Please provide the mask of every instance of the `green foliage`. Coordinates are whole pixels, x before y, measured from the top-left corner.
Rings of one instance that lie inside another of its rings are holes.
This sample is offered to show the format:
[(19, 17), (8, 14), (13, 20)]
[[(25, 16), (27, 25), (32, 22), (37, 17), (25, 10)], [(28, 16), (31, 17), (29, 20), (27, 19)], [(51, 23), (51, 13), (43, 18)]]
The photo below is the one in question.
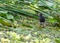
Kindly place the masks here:
[(58, 38), (55, 39), (56, 43), (60, 43), (60, 39)]
[(0, 23), (6, 26), (12, 26), (11, 21), (8, 20), (2, 17), (0, 17)]
[[(58, 22), (58, 23), (60, 27), (60, 14), (59, 16), (60, 12), (60, 2), (59, 4), (60, 1), (58, 0), (59, 1), (54, 0), (50, 0), (52, 1), (48, 0), (49, 1), (44, 0), (0, 0), (0, 37), (1, 35), (0, 40), (1, 38), (0, 42), (1, 40), (2, 42), (6, 40), (7, 42), (10, 41), (12, 43), (29, 43), (27, 42), (32, 43), (48, 43), (53, 42), (51, 43), (55, 42), (56, 41), (56, 43), (60, 43), (60, 39), (56, 39), (55, 41), (54, 40), (57, 36), (58, 38), (60, 34), (60, 30), (57, 30), (57, 31), (53, 29), (56, 27), (50, 26), (51, 27), (47, 26), (46, 27), (46, 28), (39, 29), (41, 28), (40, 25), (39, 21), (37, 20), (39, 20), (39, 16), (38, 13), (42, 13), (46, 18), (46, 22), (50, 22), (49, 23), (48, 25), (50, 25), (50, 23), (53, 23)], [(8, 37), (7, 38), (7, 39), (4, 38)]]

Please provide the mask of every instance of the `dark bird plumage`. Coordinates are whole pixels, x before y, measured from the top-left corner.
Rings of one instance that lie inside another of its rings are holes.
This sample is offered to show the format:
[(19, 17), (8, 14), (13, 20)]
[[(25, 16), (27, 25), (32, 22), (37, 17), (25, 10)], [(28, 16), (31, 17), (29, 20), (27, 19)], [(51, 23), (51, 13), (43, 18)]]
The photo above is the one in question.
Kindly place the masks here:
[(45, 18), (41, 13), (39, 17), (40, 17), (40, 22), (45, 22)]

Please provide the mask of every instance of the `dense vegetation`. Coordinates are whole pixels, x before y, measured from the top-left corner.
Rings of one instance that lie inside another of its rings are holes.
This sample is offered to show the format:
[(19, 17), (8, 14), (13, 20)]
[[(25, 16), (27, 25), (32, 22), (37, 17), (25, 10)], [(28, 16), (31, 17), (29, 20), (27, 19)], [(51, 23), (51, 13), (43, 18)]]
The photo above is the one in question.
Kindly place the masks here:
[[(60, 0), (0, 0), (0, 42), (3, 43), (60, 43)], [(42, 13), (46, 18), (46, 26), (44, 28), (40, 27), (39, 21), (39, 17), (38, 13)]]

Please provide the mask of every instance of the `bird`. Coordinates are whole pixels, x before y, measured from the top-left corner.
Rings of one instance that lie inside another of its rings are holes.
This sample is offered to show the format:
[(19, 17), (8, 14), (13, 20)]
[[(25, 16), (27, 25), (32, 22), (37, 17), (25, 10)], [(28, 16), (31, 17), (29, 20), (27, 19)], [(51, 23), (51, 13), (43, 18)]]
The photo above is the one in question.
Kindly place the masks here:
[(44, 28), (45, 23), (44, 25), (45, 21), (45, 18), (41, 12), (39, 15), (40, 26), (41, 24)]

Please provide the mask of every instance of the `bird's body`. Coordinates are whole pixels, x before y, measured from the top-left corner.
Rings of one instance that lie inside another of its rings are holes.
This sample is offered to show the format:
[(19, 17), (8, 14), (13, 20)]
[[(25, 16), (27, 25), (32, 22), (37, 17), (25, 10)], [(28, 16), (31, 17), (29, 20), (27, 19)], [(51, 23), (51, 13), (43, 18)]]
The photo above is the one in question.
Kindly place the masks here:
[(40, 22), (45, 22), (45, 18), (41, 13), (40, 16)]
[(40, 16), (40, 22), (45, 22), (45, 17), (44, 16)]
[(39, 17), (40, 22), (40, 26), (41, 24), (44, 28), (45, 21), (45, 18), (41, 13)]

